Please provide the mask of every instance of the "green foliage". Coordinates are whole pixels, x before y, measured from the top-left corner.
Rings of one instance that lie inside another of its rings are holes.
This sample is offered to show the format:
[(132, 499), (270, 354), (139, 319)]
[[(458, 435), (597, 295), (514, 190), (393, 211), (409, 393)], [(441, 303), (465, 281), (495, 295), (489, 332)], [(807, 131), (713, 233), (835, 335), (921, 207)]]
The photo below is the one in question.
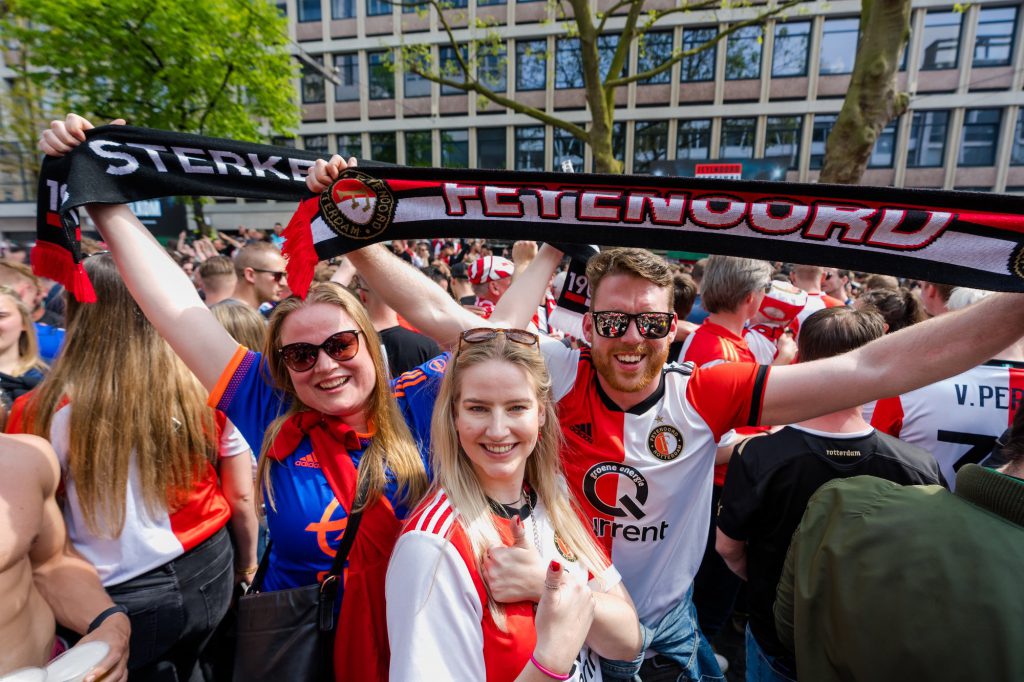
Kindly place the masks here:
[(12, 0), (0, 30), (23, 47), (26, 58), (22, 72), (38, 86), (51, 93), (60, 93), (74, 111), (93, 116), (98, 122), (122, 116), (134, 125), (253, 141), (266, 140), (266, 131), (285, 135), (299, 123), (293, 80), (298, 68), (289, 53), (286, 22), (268, 0)]

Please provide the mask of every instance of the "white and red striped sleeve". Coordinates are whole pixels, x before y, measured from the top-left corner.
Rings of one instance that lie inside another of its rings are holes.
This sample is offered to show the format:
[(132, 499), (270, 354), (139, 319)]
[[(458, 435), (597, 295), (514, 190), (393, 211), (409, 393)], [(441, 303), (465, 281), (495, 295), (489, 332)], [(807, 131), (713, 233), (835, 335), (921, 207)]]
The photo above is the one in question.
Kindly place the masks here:
[[(389, 678), (392, 682), (450, 680), (485, 680), (486, 674), (483, 651), (482, 604), (466, 565), (456, 548), (442, 536), (428, 531), (410, 530), (400, 537), (390, 560), (386, 578), (387, 623), (391, 654)], [(418, 520), (422, 523), (443, 523), (439, 515), (425, 514)]]

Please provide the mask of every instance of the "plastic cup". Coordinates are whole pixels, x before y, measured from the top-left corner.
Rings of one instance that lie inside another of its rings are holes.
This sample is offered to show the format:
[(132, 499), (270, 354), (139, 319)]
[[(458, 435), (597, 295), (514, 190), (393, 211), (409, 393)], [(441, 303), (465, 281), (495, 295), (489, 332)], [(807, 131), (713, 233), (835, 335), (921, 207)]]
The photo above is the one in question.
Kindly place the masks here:
[(45, 682), (82, 682), (87, 674), (108, 655), (110, 648), (107, 643), (98, 641), (91, 641), (73, 647), (49, 663), (46, 668)]

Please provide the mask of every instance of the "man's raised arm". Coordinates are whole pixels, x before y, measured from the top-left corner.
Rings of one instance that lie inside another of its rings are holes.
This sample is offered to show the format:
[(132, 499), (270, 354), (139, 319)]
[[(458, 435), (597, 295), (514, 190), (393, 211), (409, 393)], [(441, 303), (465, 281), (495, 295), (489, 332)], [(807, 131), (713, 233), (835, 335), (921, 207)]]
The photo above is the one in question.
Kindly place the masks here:
[(1024, 336), (1024, 294), (996, 294), (965, 309), (946, 314), (883, 337), (849, 353), (818, 361), (773, 368), (766, 384), (760, 422), (764, 424), (788, 424), (909, 391), (960, 373), (985, 361)]

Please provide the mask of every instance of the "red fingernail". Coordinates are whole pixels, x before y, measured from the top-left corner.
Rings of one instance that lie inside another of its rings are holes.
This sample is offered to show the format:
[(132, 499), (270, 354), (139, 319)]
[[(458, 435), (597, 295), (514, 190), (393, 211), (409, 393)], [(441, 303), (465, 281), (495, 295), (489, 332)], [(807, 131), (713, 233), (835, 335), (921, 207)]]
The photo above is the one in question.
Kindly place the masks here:
[(552, 560), (549, 566), (549, 570), (556, 572), (560, 571), (561, 570), (561, 566), (559, 562), (554, 560)]
[(513, 522), (517, 525), (515, 526), (522, 528), (522, 521), (521, 517), (517, 516), (516, 516)]

